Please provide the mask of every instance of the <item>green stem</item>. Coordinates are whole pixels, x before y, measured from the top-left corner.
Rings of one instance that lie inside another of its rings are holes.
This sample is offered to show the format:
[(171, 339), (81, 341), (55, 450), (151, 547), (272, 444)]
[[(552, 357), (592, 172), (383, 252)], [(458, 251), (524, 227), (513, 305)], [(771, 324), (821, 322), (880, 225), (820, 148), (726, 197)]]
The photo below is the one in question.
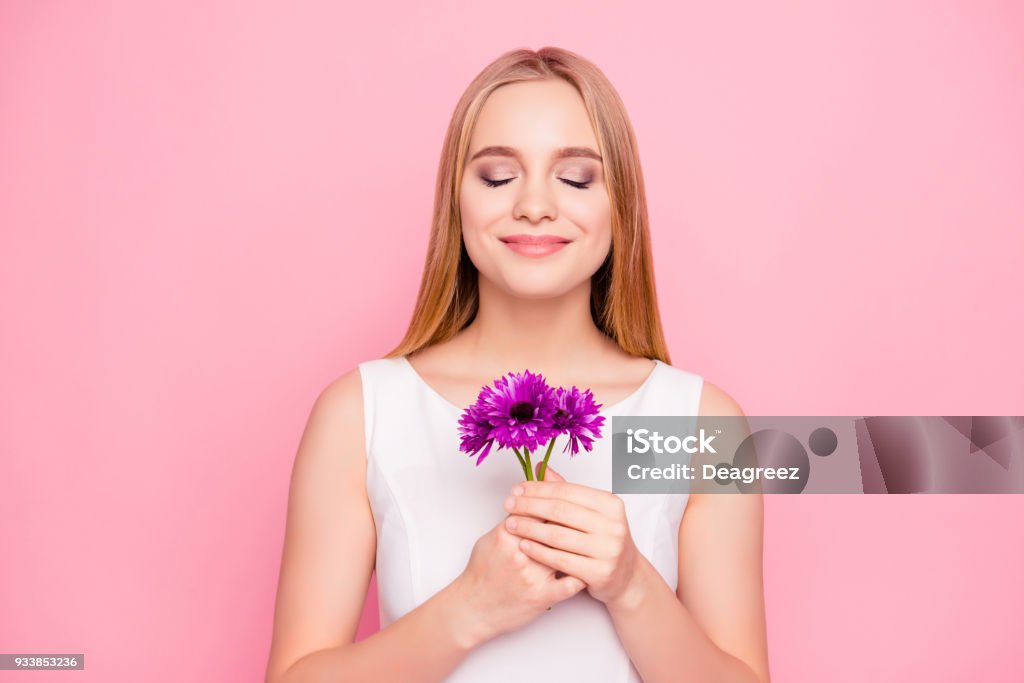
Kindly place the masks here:
[(552, 451), (552, 449), (557, 438), (557, 435), (550, 440), (546, 453), (542, 462), (540, 466), (539, 471), (538, 480), (543, 481), (546, 471), (548, 460)]
[(525, 457), (526, 465), (528, 473), (527, 479), (530, 481), (534, 480), (533, 472), (533, 468), (530, 456), (531, 456), (530, 451), (524, 447), (523, 450)]
[(525, 478), (528, 480), (530, 479), (530, 474), (526, 462), (523, 458), (518, 449), (512, 446), (512, 449), (515, 453), (518, 460), (523, 470)]

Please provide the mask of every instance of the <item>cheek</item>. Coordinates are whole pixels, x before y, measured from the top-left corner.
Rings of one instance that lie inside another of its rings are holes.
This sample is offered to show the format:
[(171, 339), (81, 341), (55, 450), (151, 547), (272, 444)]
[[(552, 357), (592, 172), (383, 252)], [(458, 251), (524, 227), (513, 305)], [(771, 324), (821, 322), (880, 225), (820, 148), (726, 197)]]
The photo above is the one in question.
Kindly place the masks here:
[(468, 180), (463, 182), (460, 192), (459, 201), (462, 224), (465, 230), (472, 231), (486, 227), (508, 214), (511, 207), (505, 205), (505, 200), (502, 193), (495, 193), (490, 188)]
[(474, 193), (463, 185), (459, 195), (459, 204), (461, 216), (461, 222), (464, 227), (472, 225), (476, 222), (475, 214), (479, 205), (474, 196)]
[(606, 251), (611, 243), (611, 210), (610, 203), (603, 194), (599, 199), (594, 197), (581, 198), (577, 201), (569, 201), (564, 208), (564, 214), (568, 218), (584, 232), (587, 240), (597, 251)]
[(501, 220), (503, 209), (493, 195), (489, 196), (478, 187), (468, 186), (464, 182), (459, 195), (459, 205), (462, 236), (470, 259), (479, 270), (490, 272), (488, 264), (493, 258), (488, 252), (489, 246), (485, 238), (493, 224)]

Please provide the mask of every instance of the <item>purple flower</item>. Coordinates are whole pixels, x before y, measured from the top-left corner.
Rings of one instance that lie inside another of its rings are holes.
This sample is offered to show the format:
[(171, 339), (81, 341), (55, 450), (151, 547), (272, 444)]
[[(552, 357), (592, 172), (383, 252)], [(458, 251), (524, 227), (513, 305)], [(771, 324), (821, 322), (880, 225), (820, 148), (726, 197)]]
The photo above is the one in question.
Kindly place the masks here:
[(556, 409), (553, 399), (553, 391), (544, 380), (543, 376), (526, 371), (522, 373), (509, 373), (495, 381), (493, 386), (484, 386), (475, 403), (464, 410), (459, 422), (462, 435), (460, 450), (473, 454), (480, 452), (477, 465), (486, 457), (495, 441), (503, 448), (523, 448), (533, 450), (558, 434), (551, 427), (552, 418)]
[(492, 386), (483, 387), (475, 402), (464, 410), (459, 420), (461, 439), (460, 450), (473, 455), (478, 454), (476, 464), (480, 465), (496, 443), (501, 448), (509, 448), (515, 451), (527, 479), (533, 479), (530, 452), (546, 445), (542, 473), (556, 438), (565, 432), (569, 437), (563, 452), (571, 448), (571, 455), (578, 454), (581, 445), (587, 452), (593, 449), (593, 439), (601, 437), (600, 428), (606, 419), (598, 414), (598, 408), (589, 389), (582, 393), (577, 387), (552, 389), (541, 375), (526, 370), (521, 373), (509, 373), (495, 381)]
[(481, 411), (493, 426), (490, 434), (503, 448), (525, 448), (532, 451), (558, 434), (551, 426), (556, 407), (553, 400), (553, 391), (541, 375), (526, 370), (522, 373), (510, 373), (496, 381), (493, 389), (486, 386), (477, 402)]
[(556, 408), (551, 425), (559, 434), (566, 433), (570, 436), (562, 453), (571, 447), (570, 458), (578, 453), (580, 444), (588, 451), (592, 450), (592, 439), (601, 437), (600, 427), (604, 424), (605, 418), (597, 413), (601, 404), (595, 404), (591, 391), (587, 389), (584, 393), (574, 386), (569, 390), (559, 387), (554, 394)]
[(482, 413), (480, 409), (481, 405), (478, 398), (478, 402), (466, 408), (459, 420), (459, 430), (462, 434), (460, 450), (467, 452), (471, 456), (482, 450), (475, 464), (479, 465), (488, 454), (494, 441), (490, 434), (493, 426)]

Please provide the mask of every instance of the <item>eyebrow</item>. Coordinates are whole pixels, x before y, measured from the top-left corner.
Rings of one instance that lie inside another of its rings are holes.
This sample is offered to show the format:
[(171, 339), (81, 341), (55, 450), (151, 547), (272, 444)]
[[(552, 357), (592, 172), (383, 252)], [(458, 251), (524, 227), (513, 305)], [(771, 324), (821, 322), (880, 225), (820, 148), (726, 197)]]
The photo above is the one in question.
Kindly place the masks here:
[[(598, 161), (602, 161), (602, 157), (596, 152), (588, 147), (565, 147), (555, 150), (552, 157), (556, 159), (578, 157), (590, 158)], [(521, 161), (521, 157), (519, 153), (515, 148), (507, 146), (489, 146), (483, 148), (475, 153), (469, 160), (469, 163), (481, 157), (488, 156), (511, 157)]]

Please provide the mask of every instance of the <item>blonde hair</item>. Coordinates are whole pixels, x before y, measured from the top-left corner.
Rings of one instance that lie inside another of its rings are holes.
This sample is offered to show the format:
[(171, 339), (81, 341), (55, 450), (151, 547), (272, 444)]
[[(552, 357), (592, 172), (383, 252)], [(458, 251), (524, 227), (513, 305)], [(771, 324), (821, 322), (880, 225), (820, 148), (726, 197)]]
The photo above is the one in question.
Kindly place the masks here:
[(610, 254), (591, 278), (591, 312), (596, 326), (629, 354), (670, 362), (657, 305), (645, 193), (636, 140), (624, 104), (606, 76), (591, 62), (568, 50), (546, 46), (540, 50), (518, 49), (506, 52), (482, 70), (470, 84), (455, 107), (445, 138), (438, 170), (431, 233), (415, 309), (403, 340), (386, 357), (402, 356), (449, 339), (473, 321), (479, 304), (478, 273), (463, 245), (459, 203), (460, 189), (472, 128), (487, 97), (500, 86), (511, 83), (559, 78), (574, 86), (581, 95), (597, 138), (610, 200), (612, 241)]

